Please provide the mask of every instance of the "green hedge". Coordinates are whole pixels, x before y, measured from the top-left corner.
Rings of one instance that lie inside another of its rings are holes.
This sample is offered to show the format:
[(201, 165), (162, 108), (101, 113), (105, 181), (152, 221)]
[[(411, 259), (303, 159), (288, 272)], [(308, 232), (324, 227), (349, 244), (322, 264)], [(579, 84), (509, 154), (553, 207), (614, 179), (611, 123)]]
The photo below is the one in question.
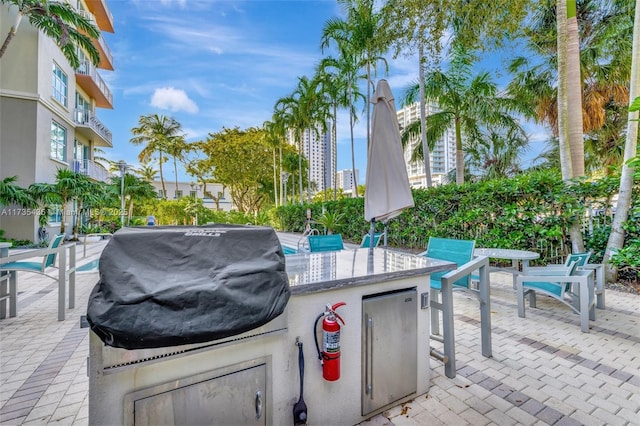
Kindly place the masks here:
[[(568, 185), (563, 182), (559, 173), (547, 170), (526, 173), (510, 179), (500, 179), (460, 185), (449, 184), (428, 189), (413, 190), (415, 206), (388, 222), (388, 241), (390, 246), (416, 250), (425, 250), (429, 236), (476, 240), (476, 246), (522, 249), (541, 252), (541, 264), (561, 261), (570, 250), (569, 228), (575, 217), (583, 218), (586, 249), (594, 251), (594, 261), (601, 260), (609, 233), (611, 197), (619, 182), (617, 177), (605, 178), (595, 181), (578, 181)], [(369, 225), (364, 219), (364, 198), (350, 198), (322, 203), (282, 206), (273, 211), (273, 224), (277, 229), (294, 232), (303, 232), (307, 208), (311, 209), (313, 218), (319, 217), (324, 209), (345, 214), (337, 229), (346, 241), (359, 243), (363, 235), (369, 231)], [(586, 215), (589, 208), (603, 210), (605, 214), (591, 221)], [(383, 231), (383, 223), (377, 223), (375, 231)]]

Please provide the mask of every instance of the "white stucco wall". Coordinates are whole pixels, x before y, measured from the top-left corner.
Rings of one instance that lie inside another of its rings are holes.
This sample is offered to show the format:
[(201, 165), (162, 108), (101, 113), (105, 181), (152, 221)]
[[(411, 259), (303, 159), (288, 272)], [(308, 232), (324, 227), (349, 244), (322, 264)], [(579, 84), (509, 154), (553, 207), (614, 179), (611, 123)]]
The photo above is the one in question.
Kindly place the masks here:
[[(99, 354), (103, 343), (94, 335), (90, 353), (89, 372), (89, 423), (95, 425), (124, 424), (124, 407), (123, 396), (127, 393), (250, 360), (270, 356), (272, 381), (267, 386), (267, 391), (270, 395), (267, 424), (283, 425), (292, 423), (292, 409), (299, 396), (298, 348), (295, 344), (298, 335), (304, 343), (305, 367), (305, 400), (309, 414), (309, 424), (322, 425), (342, 425), (358, 423), (390, 407), (384, 407), (363, 417), (361, 413), (362, 366), (361, 359), (361, 348), (362, 296), (386, 291), (417, 287), (418, 298), (421, 293), (429, 292), (429, 279), (425, 276), (393, 280), (365, 286), (348, 287), (327, 291), (292, 296), (287, 306), (288, 330), (283, 334), (274, 335), (147, 365), (141, 368), (125, 370), (111, 374), (101, 374)], [(324, 381), (314, 345), (313, 332), (314, 320), (328, 302), (332, 304), (340, 301), (348, 303), (338, 311), (347, 324), (341, 328), (341, 377), (337, 382)], [(395, 407), (401, 401), (427, 392), (430, 384), (429, 347), (429, 309), (421, 309), (418, 302), (417, 317), (417, 393), (390, 404)], [(403, 348), (398, 348), (398, 357), (402, 356)]]

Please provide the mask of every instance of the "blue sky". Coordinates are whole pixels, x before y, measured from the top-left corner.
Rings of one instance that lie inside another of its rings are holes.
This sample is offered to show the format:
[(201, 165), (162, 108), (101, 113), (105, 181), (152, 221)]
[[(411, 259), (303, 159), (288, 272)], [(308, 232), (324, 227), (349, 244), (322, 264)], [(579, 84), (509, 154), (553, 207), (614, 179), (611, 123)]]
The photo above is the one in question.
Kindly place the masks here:
[[(136, 127), (139, 116), (152, 113), (172, 116), (181, 123), (188, 141), (205, 139), (208, 133), (220, 131), (224, 127), (241, 127), (259, 126), (271, 118), (275, 101), (295, 90), (298, 76), (312, 76), (314, 67), (324, 55), (320, 48), (320, 39), (323, 26), (328, 19), (341, 16), (341, 11), (335, 0), (250, 0), (246, 1), (182, 0), (109, 0), (108, 4), (114, 17), (114, 34), (104, 33), (113, 55), (115, 71), (101, 71), (101, 75), (110, 86), (114, 97), (114, 110), (100, 109), (97, 116), (113, 133), (113, 147), (105, 155), (112, 160), (136, 164), (141, 147), (130, 144), (131, 128)], [(402, 57), (394, 61), (389, 54), (390, 72), (386, 77), (396, 97), (396, 107), (406, 86), (417, 79), (417, 61), (413, 58)], [(344, 112), (338, 119), (338, 170), (351, 168), (348, 119)], [(356, 165), (363, 179), (366, 168), (366, 125), (364, 116), (355, 129), (356, 143)], [(542, 138), (539, 128), (531, 128), (533, 139)], [(173, 180), (172, 167), (165, 167), (165, 178)], [(188, 181), (192, 179), (180, 171), (178, 179)], [(485, 60), (483, 65), (487, 70), (494, 62)]]

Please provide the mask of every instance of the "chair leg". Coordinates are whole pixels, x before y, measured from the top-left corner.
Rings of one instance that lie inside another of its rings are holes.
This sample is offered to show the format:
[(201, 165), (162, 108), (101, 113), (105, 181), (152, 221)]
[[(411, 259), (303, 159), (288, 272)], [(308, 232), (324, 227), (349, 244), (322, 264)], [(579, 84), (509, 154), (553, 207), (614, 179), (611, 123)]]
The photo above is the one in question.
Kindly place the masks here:
[(478, 288), (478, 292), (472, 292), (479, 295), (480, 313), (481, 341), (482, 353), (484, 357), (492, 357), (491, 330), (490, 280), (489, 269), (488, 265), (480, 267), (480, 279)]
[[(7, 299), (10, 297), (8, 291), (8, 284), (7, 282), (8, 276), (0, 275), (0, 319), (6, 318), (7, 308)], [(0, 273), (1, 275), (6, 273)]]
[(452, 284), (448, 283), (445, 283), (445, 279), (442, 279), (442, 305), (443, 327), (443, 345), (444, 353), (447, 358), (445, 365), (445, 376), (449, 378), (454, 378), (456, 374), (455, 347), (455, 342), (453, 318)]
[(529, 290), (528, 293), (529, 300), (529, 304), (531, 308), (537, 308), (536, 295), (535, 291), (531, 290)]
[(580, 296), (579, 300), (580, 306), (580, 315), (581, 331), (587, 333), (589, 332), (589, 300), (588, 281), (588, 277), (583, 277), (586, 279), (582, 279), (579, 284), (580, 288)]
[(600, 266), (595, 269), (596, 278), (595, 276), (596, 282), (596, 305), (598, 309), (605, 309), (605, 300), (604, 277), (604, 266)]
[(517, 280), (516, 285), (516, 292), (518, 311), (518, 316), (524, 318), (525, 316), (525, 300), (524, 302), (525, 295), (524, 291), (523, 284), (521, 281)]
[(17, 313), (17, 271), (10, 271), (9, 288), (9, 317), (16, 317)]
[[(432, 307), (431, 308), (431, 334), (436, 335), (440, 335), (439, 316), (440, 318), (440, 309)], [(440, 291), (432, 290), (431, 295), (432, 301), (436, 303), (440, 303)]]
[(589, 320), (596, 321), (596, 314), (595, 310), (596, 306), (595, 297), (595, 290), (594, 275), (592, 272), (588, 278), (587, 284), (588, 290), (589, 315)]

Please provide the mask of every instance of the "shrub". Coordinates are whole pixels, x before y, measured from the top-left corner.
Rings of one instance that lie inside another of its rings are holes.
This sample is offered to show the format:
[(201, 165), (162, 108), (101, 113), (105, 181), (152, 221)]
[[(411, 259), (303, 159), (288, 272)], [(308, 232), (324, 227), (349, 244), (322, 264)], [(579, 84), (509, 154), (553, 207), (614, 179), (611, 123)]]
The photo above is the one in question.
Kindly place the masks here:
[[(587, 208), (610, 210), (611, 196), (616, 190), (619, 180), (615, 177), (609, 177), (594, 181), (578, 180), (569, 185), (563, 182), (558, 171), (545, 170), (525, 173), (509, 179), (498, 179), (460, 185), (450, 184), (427, 189), (413, 189), (415, 208), (406, 210), (388, 223), (388, 245), (416, 250), (424, 250), (430, 236), (475, 240), (478, 247), (514, 248), (539, 252), (542, 256), (537, 263), (542, 264), (562, 262), (570, 250), (569, 228), (576, 218), (586, 218)], [(359, 243), (363, 235), (369, 232), (369, 224), (364, 219), (364, 198), (347, 198), (323, 203), (290, 205), (278, 207), (273, 213), (273, 226), (284, 231), (303, 232), (307, 208), (311, 209), (312, 219), (321, 217), (322, 209), (343, 214), (338, 230), (346, 241)], [(594, 252), (594, 262), (601, 258), (608, 239), (610, 222), (596, 222), (584, 227), (584, 240), (587, 249)], [(636, 209), (626, 226), (629, 237), (640, 236), (640, 209)], [(376, 223), (376, 233), (384, 230), (383, 223)]]

